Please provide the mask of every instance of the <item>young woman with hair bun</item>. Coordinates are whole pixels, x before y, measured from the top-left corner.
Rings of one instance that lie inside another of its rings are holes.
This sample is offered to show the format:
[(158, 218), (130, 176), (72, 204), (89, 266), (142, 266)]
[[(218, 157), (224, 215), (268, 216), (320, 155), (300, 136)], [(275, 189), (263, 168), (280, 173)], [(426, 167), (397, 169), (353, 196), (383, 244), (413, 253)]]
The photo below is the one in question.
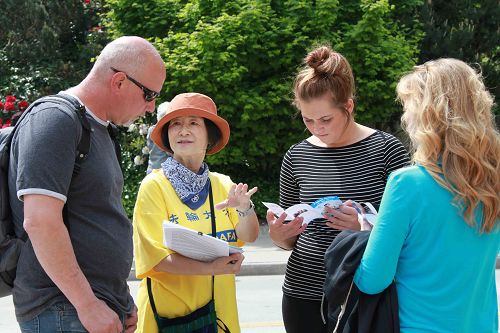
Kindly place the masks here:
[(306, 226), (300, 216), (288, 223), (284, 223), (285, 215), (276, 218), (269, 210), (267, 216), (270, 236), (277, 246), (292, 251), (287, 266), (283, 288), (282, 313), (287, 333), (301, 332), (327, 332), (328, 326), (326, 313), (327, 305), (322, 299), (325, 277), (324, 254), (331, 242), (341, 230), (360, 230), (360, 215), (354, 203), (369, 202), (378, 208), (390, 172), (409, 164), (408, 154), (399, 140), (390, 134), (358, 124), (354, 119), (355, 101), (355, 82), (351, 67), (344, 56), (327, 46), (321, 46), (310, 52), (304, 60), (305, 66), (296, 76), (294, 87), (294, 104), (311, 136), (291, 147), (284, 156), (280, 174), (280, 206), (286, 208), (299, 203), (309, 204), (325, 196), (337, 196), (345, 203), (338, 209), (326, 209), (322, 219), (313, 220)]

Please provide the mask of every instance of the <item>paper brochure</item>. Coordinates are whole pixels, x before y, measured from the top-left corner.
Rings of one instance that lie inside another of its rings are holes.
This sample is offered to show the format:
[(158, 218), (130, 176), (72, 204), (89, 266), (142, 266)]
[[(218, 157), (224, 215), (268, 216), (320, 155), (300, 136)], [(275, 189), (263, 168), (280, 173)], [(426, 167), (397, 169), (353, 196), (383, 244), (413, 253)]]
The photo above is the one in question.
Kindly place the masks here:
[[(278, 217), (285, 213), (287, 214), (285, 221), (289, 221), (298, 216), (303, 217), (303, 223), (306, 224), (315, 219), (324, 218), (322, 214), (325, 207), (328, 206), (334, 209), (339, 209), (343, 202), (336, 196), (328, 196), (317, 200), (311, 204), (305, 204), (303, 203), (294, 205), (287, 208), (286, 210), (274, 203), (261, 202)], [(362, 203), (363, 210), (360, 209), (356, 203), (355, 209), (372, 225), (376, 223), (377, 211), (371, 203), (365, 202), (367, 203)]]

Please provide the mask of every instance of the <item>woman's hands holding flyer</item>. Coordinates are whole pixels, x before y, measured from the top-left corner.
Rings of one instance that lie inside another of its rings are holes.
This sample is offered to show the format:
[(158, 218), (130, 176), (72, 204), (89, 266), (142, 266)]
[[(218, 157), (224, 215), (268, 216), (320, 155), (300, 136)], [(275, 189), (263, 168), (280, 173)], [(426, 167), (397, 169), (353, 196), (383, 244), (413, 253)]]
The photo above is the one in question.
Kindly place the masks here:
[(269, 234), (274, 243), (278, 246), (284, 249), (292, 249), (294, 246), (297, 239), (297, 236), (303, 232), (307, 226), (307, 224), (303, 224), (303, 217), (299, 216), (295, 218), (287, 223), (284, 222), (288, 214), (283, 213), (278, 217), (270, 210), (267, 211), (266, 219), (269, 226)]
[(340, 230), (361, 230), (362, 216), (363, 215), (359, 213), (361, 208), (356, 206), (356, 203), (351, 200), (346, 200), (340, 207), (336, 209), (326, 205), (323, 210), (323, 217), (327, 220), (326, 225), (332, 228)]

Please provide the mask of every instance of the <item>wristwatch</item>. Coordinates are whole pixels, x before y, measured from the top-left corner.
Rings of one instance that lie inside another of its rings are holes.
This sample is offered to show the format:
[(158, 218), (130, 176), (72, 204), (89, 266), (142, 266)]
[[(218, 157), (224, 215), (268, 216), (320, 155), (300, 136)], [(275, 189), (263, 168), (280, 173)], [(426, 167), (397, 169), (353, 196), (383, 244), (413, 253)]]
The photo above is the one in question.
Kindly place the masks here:
[(238, 213), (239, 217), (246, 217), (252, 213), (254, 212), (254, 210), (255, 206), (251, 200), (250, 201), (250, 207), (245, 210), (241, 211), (238, 209), (236, 209), (237, 213)]

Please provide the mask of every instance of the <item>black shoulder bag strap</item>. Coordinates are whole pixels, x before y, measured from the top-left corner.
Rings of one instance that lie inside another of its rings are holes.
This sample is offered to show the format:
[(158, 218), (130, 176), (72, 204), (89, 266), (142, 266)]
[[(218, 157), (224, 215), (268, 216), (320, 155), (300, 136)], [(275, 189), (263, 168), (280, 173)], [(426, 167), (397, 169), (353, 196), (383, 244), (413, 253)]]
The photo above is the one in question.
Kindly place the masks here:
[(71, 109), (76, 111), (82, 126), (82, 135), (79, 143), (77, 147), (77, 152), (75, 160), (75, 167), (73, 171), (73, 176), (79, 173), (81, 163), (87, 156), (90, 149), (90, 140), (91, 126), (86, 116), (86, 111), (85, 106), (80, 103), (73, 96), (62, 94), (58, 94), (56, 95), (50, 95), (39, 99), (30, 105), (28, 109), (23, 112), (13, 129), (14, 132), (17, 128), (17, 124), (21, 123), (21, 120), (36, 106), (45, 102), (49, 102), (61, 104), (66, 104)]
[[(56, 95), (48, 96), (48, 101), (55, 101), (54, 98), (67, 101), (76, 112), (82, 125), (82, 135), (79, 143), (77, 147), (77, 152), (73, 174), (75, 177), (80, 171), (82, 162), (87, 157), (90, 150), (90, 145), (91, 141), (90, 138), (92, 130), (91, 125), (87, 117), (85, 105), (81, 104), (77, 99), (70, 95), (62, 94), (58, 94)], [(118, 128), (114, 124), (110, 123), (107, 127), (108, 133), (112, 140), (114, 145), (115, 153), (121, 166), (121, 151), (118, 139)]]
[[(212, 192), (211, 184), (209, 182), (209, 192), (210, 212), (211, 219), (212, 233), (212, 237), (213, 237), (217, 238), (216, 231), (215, 211), (214, 206)], [(212, 300), (214, 300), (214, 288), (215, 290), (214, 280), (215, 276), (213, 274), (212, 276)]]
[[(217, 237), (216, 233), (216, 229), (215, 212), (213, 200), (211, 184), (209, 184), (209, 198), (211, 214), (210, 213), (211, 218), (212, 230), (212, 237)], [(147, 286), (149, 299), (151, 307), (155, 317), (158, 316), (156, 308), (152, 291), (151, 283), (151, 279), (147, 276)], [(222, 320), (217, 317), (217, 324), (220, 329), (225, 333), (231, 333), (227, 326)], [(212, 275), (212, 300), (214, 300), (214, 291), (215, 287), (214, 280), (214, 275)]]
[[(209, 196), (210, 206), (211, 214), (210, 212), (212, 227), (212, 236), (216, 238), (217, 238), (216, 229), (215, 211), (214, 206), (212, 190), (211, 183), (209, 183)], [(229, 329), (223, 321), (218, 317), (217, 318), (217, 324), (220, 329), (225, 333), (230, 333)], [(212, 276), (212, 300), (214, 300), (214, 293), (215, 285), (214, 280), (215, 276), (213, 274)]]
[(150, 305), (154, 314), (155, 318), (158, 316), (157, 310), (155, 304), (154, 298), (152, 293), (151, 280), (148, 276), (147, 279), (147, 287), (149, 299)]

